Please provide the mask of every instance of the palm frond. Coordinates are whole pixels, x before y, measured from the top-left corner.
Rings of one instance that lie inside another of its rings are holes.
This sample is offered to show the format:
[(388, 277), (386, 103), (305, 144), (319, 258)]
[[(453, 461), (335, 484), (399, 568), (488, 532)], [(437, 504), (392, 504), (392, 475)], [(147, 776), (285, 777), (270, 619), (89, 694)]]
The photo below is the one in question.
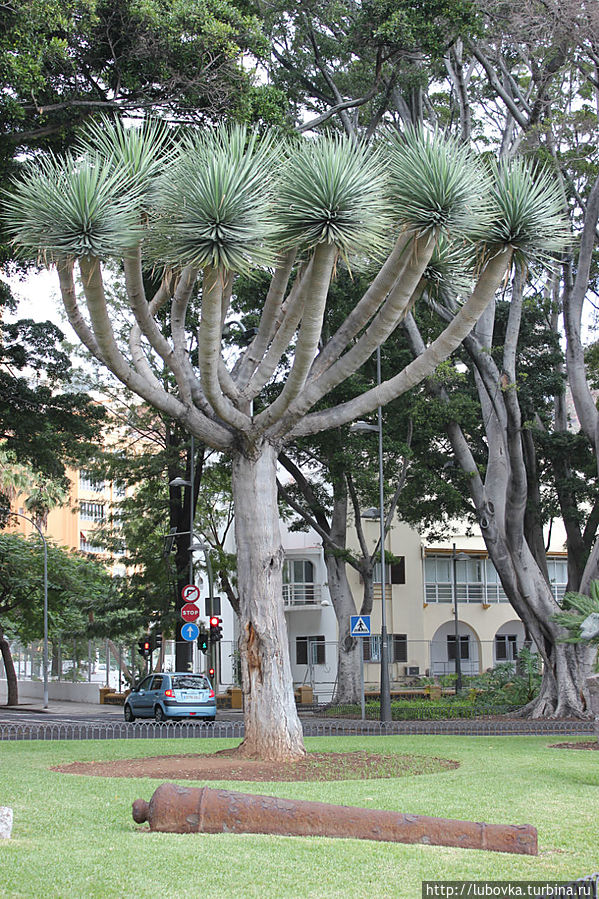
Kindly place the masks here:
[(563, 199), (558, 182), (549, 170), (540, 168), (531, 159), (517, 158), (508, 165), (503, 165), (495, 169), (495, 182), (492, 193), (495, 210), (494, 218), (488, 237), (489, 243), (512, 247), (517, 260), (523, 263), (538, 262), (545, 264), (567, 247), (571, 236), (565, 212)]
[(159, 181), (156, 194), (157, 216), (153, 231), (153, 246), (155, 254), (162, 260), (174, 264), (209, 265), (245, 273), (255, 266), (272, 262), (275, 257), (274, 232), (271, 210), (273, 199), (273, 175), (280, 155), (273, 138), (269, 137), (259, 139), (256, 133), (249, 134), (244, 127), (221, 127), (197, 132), (183, 141), (178, 155)]
[(391, 220), (385, 192), (386, 182), (386, 164), (380, 152), (342, 136), (336, 135), (304, 140), (292, 149), (283, 170), (278, 196), (277, 216), (285, 243), (313, 247), (319, 243), (330, 243), (336, 246), (345, 258), (356, 252), (377, 254), (387, 247)]
[(14, 244), (25, 256), (44, 255), (52, 259), (90, 255), (102, 257), (119, 253), (122, 249), (139, 243), (142, 233), (136, 209), (136, 196), (127, 177), (113, 169), (109, 162), (95, 154), (90, 153), (80, 157), (70, 154), (62, 158), (49, 154), (29, 165), (23, 176), (6, 192), (2, 217)]
[(403, 223), (418, 233), (443, 232), (452, 239), (482, 236), (491, 219), (490, 180), (482, 166), (469, 149), (438, 130), (428, 131), (421, 126), (408, 128), (402, 133), (390, 132), (387, 142), (390, 172), (390, 184), (395, 213)]

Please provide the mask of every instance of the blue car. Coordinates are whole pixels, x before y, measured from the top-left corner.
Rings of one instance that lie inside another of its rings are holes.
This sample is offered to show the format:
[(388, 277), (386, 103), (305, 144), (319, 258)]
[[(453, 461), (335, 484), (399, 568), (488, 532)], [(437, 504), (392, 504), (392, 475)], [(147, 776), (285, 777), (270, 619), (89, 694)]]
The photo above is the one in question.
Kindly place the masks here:
[(216, 714), (216, 701), (214, 689), (205, 675), (188, 673), (169, 672), (149, 674), (135, 687), (125, 700), (124, 709), (125, 721), (132, 722), (137, 718), (153, 718), (159, 722), (171, 719), (198, 718), (213, 724)]

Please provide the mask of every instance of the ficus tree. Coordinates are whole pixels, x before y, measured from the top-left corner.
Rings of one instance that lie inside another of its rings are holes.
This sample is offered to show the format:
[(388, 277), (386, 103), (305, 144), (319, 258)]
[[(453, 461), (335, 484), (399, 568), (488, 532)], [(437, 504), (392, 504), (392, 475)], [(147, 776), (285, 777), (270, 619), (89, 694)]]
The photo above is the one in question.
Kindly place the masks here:
[[(548, 254), (561, 248), (568, 234), (560, 213), (560, 196), (549, 178), (524, 165), (493, 174), (464, 147), (436, 132), (411, 129), (370, 146), (343, 137), (325, 137), (282, 145), (271, 132), (260, 139), (241, 128), (198, 130), (173, 144), (165, 128), (152, 123), (133, 131), (105, 122), (91, 131), (79, 154), (36, 161), (6, 199), (4, 216), (16, 245), (56, 266), (64, 306), (73, 327), (90, 352), (145, 401), (172, 416), (208, 445), (231, 456), (237, 556), (242, 682), (245, 704), (245, 738), (239, 752), (268, 759), (293, 759), (306, 752), (294, 701), (282, 593), (282, 550), (277, 506), (276, 461), (280, 450), (298, 437), (345, 424), (398, 397), (435, 370), (470, 331), (508, 273), (514, 251)], [(380, 385), (332, 408), (318, 408), (331, 391), (358, 370), (402, 320), (421, 294), (435, 252), (445, 239), (471, 246), (469, 280), (456, 315), (420, 356)], [(222, 335), (238, 273), (269, 269), (271, 281), (254, 338), (234, 362), (222, 354)], [(323, 342), (322, 324), (331, 282), (340, 257), (353, 266), (370, 256), (380, 264), (361, 298), (334, 333)], [(103, 281), (104, 262), (114, 256), (121, 263), (131, 317), (128, 347), (118, 343)], [(197, 281), (202, 283), (197, 359), (190, 359), (186, 321)], [(143, 287), (143, 265), (163, 265), (163, 281), (154, 296), (146, 297)], [(167, 392), (148, 361), (154, 353), (163, 359), (177, 384), (177, 393)], [(263, 388), (274, 381), (280, 387), (275, 397), (263, 404)], [(544, 226), (536, 233), (524, 225), (527, 213)], [(291, 362), (283, 378), (278, 365), (284, 353)], [(80, 274), (82, 298), (75, 285), (75, 266)]]

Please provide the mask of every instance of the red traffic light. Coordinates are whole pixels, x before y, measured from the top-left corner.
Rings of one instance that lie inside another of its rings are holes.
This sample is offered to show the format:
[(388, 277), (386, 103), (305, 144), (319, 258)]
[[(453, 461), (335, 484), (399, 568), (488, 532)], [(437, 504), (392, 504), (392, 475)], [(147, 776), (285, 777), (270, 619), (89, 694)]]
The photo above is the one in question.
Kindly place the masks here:
[(210, 677), (213, 677), (215, 672), (215, 669), (211, 667), (208, 672)]
[(218, 617), (216, 616), (211, 616), (210, 619), (210, 627), (216, 627), (219, 625), (220, 621)]
[(150, 642), (148, 641), (144, 641), (143, 647), (145, 652), (149, 652), (150, 650)]

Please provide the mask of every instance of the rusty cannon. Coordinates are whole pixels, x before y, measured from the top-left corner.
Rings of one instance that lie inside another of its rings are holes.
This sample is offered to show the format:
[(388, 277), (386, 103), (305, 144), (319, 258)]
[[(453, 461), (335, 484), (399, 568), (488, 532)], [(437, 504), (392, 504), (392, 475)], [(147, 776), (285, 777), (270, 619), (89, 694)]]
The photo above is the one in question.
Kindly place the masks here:
[(529, 825), (502, 825), (464, 821), (300, 800), (293, 800), (208, 788), (195, 788), (165, 783), (156, 789), (149, 803), (139, 798), (133, 804), (133, 818), (138, 823), (149, 822), (150, 830), (174, 833), (264, 833), (282, 835), (336, 837), (407, 843), (414, 843), (537, 855), (537, 830)]

